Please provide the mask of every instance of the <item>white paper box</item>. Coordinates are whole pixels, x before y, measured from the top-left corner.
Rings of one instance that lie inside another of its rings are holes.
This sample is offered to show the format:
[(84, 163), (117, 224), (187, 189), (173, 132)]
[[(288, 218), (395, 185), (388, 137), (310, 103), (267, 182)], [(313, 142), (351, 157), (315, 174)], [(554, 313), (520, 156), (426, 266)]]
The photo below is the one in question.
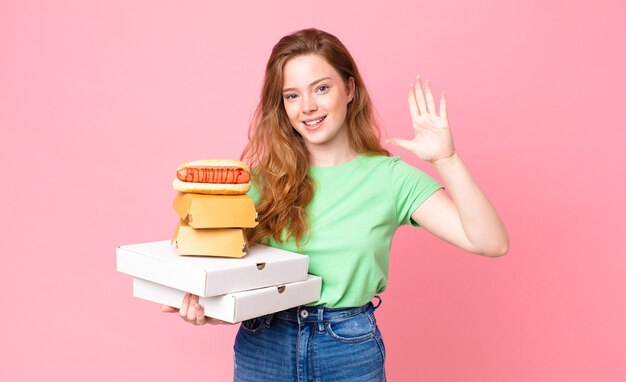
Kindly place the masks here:
[[(321, 289), (321, 277), (309, 275), (306, 280), (292, 283), (210, 297), (200, 297), (199, 302), (203, 307), (205, 315), (228, 322), (234, 323), (301, 305), (314, 302), (319, 300)], [(182, 304), (185, 292), (180, 290), (137, 278), (133, 278), (133, 295), (142, 299), (179, 308)]]
[(117, 270), (122, 273), (204, 297), (214, 296), (241, 291), (306, 280), (308, 269), (308, 256), (261, 245), (256, 245), (250, 249), (248, 254), (242, 258), (192, 257), (175, 254), (169, 241), (159, 241), (146, 243), (120, 246), (116, 250)]

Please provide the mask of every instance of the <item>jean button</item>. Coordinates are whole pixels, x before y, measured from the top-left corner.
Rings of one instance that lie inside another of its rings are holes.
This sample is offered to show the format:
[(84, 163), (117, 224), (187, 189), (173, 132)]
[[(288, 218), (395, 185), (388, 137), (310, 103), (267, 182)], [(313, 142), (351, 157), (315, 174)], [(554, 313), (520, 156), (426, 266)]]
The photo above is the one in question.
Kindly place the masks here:
[(309, 314), (307, 310), (305, 309), (303, 309), (302, 311), (301, 309), (300, 316), (305, 319), (306, 318), (307, 318)]

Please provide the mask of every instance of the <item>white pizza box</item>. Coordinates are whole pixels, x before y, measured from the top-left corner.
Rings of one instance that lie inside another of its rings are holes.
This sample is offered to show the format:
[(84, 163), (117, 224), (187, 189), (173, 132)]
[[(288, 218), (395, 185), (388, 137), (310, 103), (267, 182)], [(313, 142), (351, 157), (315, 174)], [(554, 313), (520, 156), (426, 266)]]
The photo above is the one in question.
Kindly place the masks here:
[[(216, 318), (227, 322), (234, 323), (317, 301), (320, 297), (322, 278), (317, 276), (308, 275), (307, 280), (290, 283), (210, 297), (199, 297), (199, 303), (203, 308), (206, 316)], [(174, 307), (180, 308), (186, 292), (178, 289), (173, 288), (138, 278), (133, 278), (133, 295), (142, 299)]]
[(262, 245), (254, 245), (244, 258), (235, 258), (182, 256), (175, 253), (169, 240), (120, 246), (116, 249), (117, 271), (132, 276), (205, 297), (213, 296), (306, 280), (308, 269), (308, 256)]

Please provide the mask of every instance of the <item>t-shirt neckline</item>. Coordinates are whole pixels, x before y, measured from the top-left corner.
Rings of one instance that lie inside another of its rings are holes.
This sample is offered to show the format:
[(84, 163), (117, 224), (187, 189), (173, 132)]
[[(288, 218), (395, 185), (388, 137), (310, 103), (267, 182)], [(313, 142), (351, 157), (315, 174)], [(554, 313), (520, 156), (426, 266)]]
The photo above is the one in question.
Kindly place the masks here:
[(363, 155), (364, 154), (357, 154), (355, 157), (346, 162), (335, 165), (327, 166), (309, 166), (310, 171), (317, 172), (324, 172), (342, 170), (346, 168), (348, 168), (356, 164), (358, 161)]

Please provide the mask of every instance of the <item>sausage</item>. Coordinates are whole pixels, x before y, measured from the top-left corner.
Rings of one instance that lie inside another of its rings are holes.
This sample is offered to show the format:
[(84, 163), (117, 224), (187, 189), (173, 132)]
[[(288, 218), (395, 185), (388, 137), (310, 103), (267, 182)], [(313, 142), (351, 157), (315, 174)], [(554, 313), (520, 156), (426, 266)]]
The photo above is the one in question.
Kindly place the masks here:
[(177, 178), (181, 181), (188, 182), (203, 183), (234, 184), (247, 183), (250, 179), (250, 174), (246, 171), (239, 168), (235, 169), (231, 168), (198, 168), (193, 167), (189, 168), (183, 168), (177, 171)]

